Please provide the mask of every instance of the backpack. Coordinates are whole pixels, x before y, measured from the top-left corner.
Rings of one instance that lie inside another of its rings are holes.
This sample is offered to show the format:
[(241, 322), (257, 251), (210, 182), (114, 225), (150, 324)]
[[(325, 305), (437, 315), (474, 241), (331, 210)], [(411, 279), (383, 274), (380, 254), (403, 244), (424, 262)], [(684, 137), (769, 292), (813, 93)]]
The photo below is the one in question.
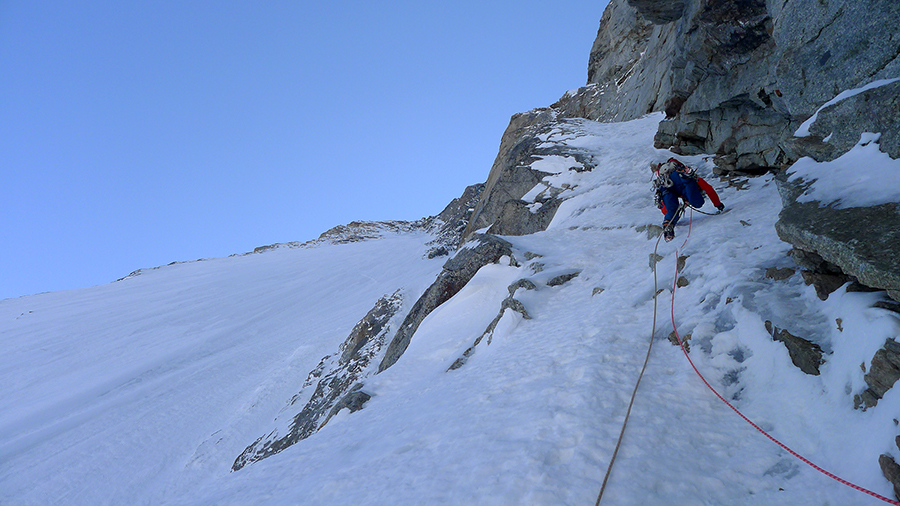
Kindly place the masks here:
[(696, 180), (697, 176), (695, 171), (675, 158), (671, 158), (659, 167), (659, 174), (661, 178), (667, 179), (669, 174), (676, 171), (680, 176), (691, 178)]

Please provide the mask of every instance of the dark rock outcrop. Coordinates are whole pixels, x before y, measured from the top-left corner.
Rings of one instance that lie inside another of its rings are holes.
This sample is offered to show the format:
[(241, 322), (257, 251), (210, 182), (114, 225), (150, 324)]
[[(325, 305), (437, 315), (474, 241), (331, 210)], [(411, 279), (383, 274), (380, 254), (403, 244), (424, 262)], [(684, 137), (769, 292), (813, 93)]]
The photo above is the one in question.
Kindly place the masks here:
[(513, 259), (511, 243), (493, 235), (481, 234), (473, 237), (470, 243), (461, 248), (454, 257), (448, 260), (435, 281), (415, 303), (388, 346), (386, 353), (379, 366), (379, 373), (394, 365), (407, 348), (414, 334), (423, 320), (435, 309), (459, 292), (472, 278), (482, 266), (496, 262), (503, 256), (508, 256)]
[(900, 465), (897, 464), (893, 457), (887, 454), (882, 454), (879, 458), (879, 464), (885, 477), (893, 486), (895, 497), (900, 499)]
[[(866, 286), (885, 290), (894, 300), (900, 300), (900, 204), (890, 203), (869, 207), (839, 208), (835, 206), (824, 206), (818, 202), (797, 202), (810, 182), (797, 179), (790, 180), (782, 174), (777, 180), (784, 204), (776, 226), (779, 237), (799, 250), (818, 256), (839, 269), (839, 273), (851, 277)], [(820, 161), (829, 161), (839, 156), (857, 144), (863, 131), (883, 132), (878, 149), (900, 157), (900, 82), (864, 92), (823, 109), (812, 124), (809, 137), (796, 138), (792, 150)]]
[(535, 160), (535, 149), (540, 143), (538, 135), (555, 121), (555, 115), (548, 110), (536, 110), (514, 115), (502, 137), (498, 154), (493, 164), (486, 182), (482, 198), (477, 205), (463, 237), (463, 241), (476, 231), (491, 226), (502, 213), (507, 202), (518, 200), (539, 183), (546, 173), (532, 170), (529, 165)]
[(823, 361), (823, 356), (821, 348), (819, 345), (803, 338), (794, 335), (784, 329), (779, 329), (773, 325), (771, 321), (766, 321), (765, 324), (767, 330), (774, 340), (783, 343), (787, 349), (793, 364), (806, 374), (813, 375), (820, 375), (819, 367)]
[(779, 237), (807, 255), (815, 255), (840, 271), (829, 274), (847, 274), (867, 286), (885, 290), (894, 300), (900, 300), (900, 204), (887, 204), (871, 207), (841, 209), (819, 206), (818, 202), (797, 202), (789, 196), (784, 199), (784, 207), (775, 226)]
[(430, 228), (437, 237), (429, 243), (431, 247), (426, 256), (432, 257), (448, 255), (460, 245), (466, 229), (484, 190), (485, 184), (476, 184), (466, 188), (460, 197), (452, 200), (441, 213), (431, 219)]
[(320, 429), (336, 414), (342, 409), (348, 409), (352, 412), (360, 409), (371, 396), (362, 391), (363, 386), (359, 381), (372, 372), (369, 367), (371, 361), (380, 351), (390, 328), (388, 324), (402, 306), (402, 297), (399, 291), (392, 295), (382, 297), (368, 313), (355, 325), (347, 339), (341, 345), (339, 358), (330, 355), (323, 358), (315, 369), (308, 376), (302, 390), (288, 404), (293, 405), (304, 396), (304, 391), (315, 384), (315, 388), (302, 409), (293, 418), (285, 434), (279, 434), (277, 429), (250, 444), (232, 464), (232, 471), (236, 471), (247, 465), (275, 454), (308, 437)]
[(791, 268), (783, 268), (771, 267), (766, 270), (765, 276), (770, 279), (777, 281), (782, 281), (788, 279), (794, 275), (796, 271)]
[(864, 91), (821, 109), (810, 126), (808, 136), (787, 138), (789, 148), (794, 158), (801, 156), (809, 156), (818, 161), (830, 161), (853, 148), (860, 140), (861, 135), (866, 132), (877, 132), (882, 134), (879, 140), (879, 149), (894, 158), (900, 158), (900, 80), (895, 82)]
[(550, 279), (546, 282), (547, 286), (553, 287), (562, 285), (572, 280), (580, 275), (580, 271), (574, 271), (558, 275)]
[(854, 404), (856, 408), (866, 409), (874, 406), (895, 383), (900, 377), (900, 344), (892, 339), (888, 339), (880, 350), (873, 356), (869, 370), (864, 376), (868, 389), (854, 397)]
[(686, 0), (627, 0), (629, 5), (633, 7), (639, 12), (642, 17), (655, 24), (665, 24), (677, 20), (683, 15), (686, 5)]

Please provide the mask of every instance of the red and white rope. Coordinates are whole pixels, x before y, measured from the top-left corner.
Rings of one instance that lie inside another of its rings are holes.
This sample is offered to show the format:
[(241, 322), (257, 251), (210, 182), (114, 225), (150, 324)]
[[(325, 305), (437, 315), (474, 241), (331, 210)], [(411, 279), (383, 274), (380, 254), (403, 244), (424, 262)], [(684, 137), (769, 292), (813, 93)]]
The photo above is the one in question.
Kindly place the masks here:
[[(881, 500), (887, 503), (900, 506), (900, 501), (893, 500), (865, 488), (852, 483), (820, 467), (784, 444), (763, 429), (742, 413), (718, 392), (705, 378), (695, 365), (687, 351), (677, 329), (675, 322), (675, 295), (679, 271), (677, 260), (672, 291), (671, 316), (674, 333), (683, 352), (693, 369), (705, 385), (723, 402), (744, 420), (770, 440), (789, 453), (814, 469), (831, 478), (851, 488)], [(690, 236), (692, 217), (691, 213), (688, 235), (681, 247), (676, 250), (676, 259), (679, 255), (680, 250), (684, 248)]]

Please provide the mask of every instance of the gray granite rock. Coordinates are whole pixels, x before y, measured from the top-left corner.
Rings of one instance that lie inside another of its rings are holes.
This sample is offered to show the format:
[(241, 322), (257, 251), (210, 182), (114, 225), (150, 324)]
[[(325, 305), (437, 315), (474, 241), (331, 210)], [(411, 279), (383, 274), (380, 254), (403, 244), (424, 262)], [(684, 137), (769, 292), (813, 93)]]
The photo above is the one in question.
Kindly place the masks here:
[[(289, 408), (307, 395), (308, 400), (292, 419), (286, 433), (282, 434), (276, 429), (253, 442), (237, 457), (232, 466), (232, 471), (236, 471), (248, 465), (278, 453), (310, 436), (323, 427), (336, 413), (345, 408), (353, 412), (361, 409), (371, 396), (362, 391), (363, 385), (359, 382), (368, 374), (374, 373), (368, 368), (372, 360), (380, 351), (390, 329), (389, 322), (402, 306), (402, 297), (399, 290), (393, 294), (382, 297), (368, 313), (355, 325), (347, 339), (341, 344), (339, 357), (330, 355), (323, 358), (315, 369), (309, 373), (301, 391), (289, 403)], [(312, 394), (303, 392), (312, 389)]]
[[(721, 168), (753, 174), (781, 168), (810, 151), (833, 157), (845, 150), (842, 146), (827, 147), (810, 139), (798, 142), (791, 137), (800, 124), (841, 91), (857, 88), (875, 80), (900, 76), (900, 43), (895, 34), (900, 22), (900, 3), (893, 0), (793, 0), (787, 3), (761, 0), (692, 0), (678, 1), (612, 0), (604, 12), (589, 61), (587, 86), (567, 94), (552, 106), (564, 117), (583, 117), (600, 121), (630, 120), (654, 111), (664, 111), (669, 119), (661, 123), (655, 145), (685, 154), (715, 153)], [(897, 92), (885, 90), (872, 92), (849, 103), (835, 106), (833, 125), (841, 125), (841, 117), (850, 118), (859, 102), (883, 95), (869, 104), (873, 114), (860, 120), (893, 125), (899, 113), (893, 105)], [(856, 140), (849, 133), (847, 142), (835, 130), (834, 143), (845, 145)], [(820, 129), (830, 128), (824, 118)], [(885, 143), (894, 146), (893, 137)], [(843, 107), (851, 114), (839, 113)]]
[(669, 23), (678, 19), (683, 15), (686, 5), (686, 0), (628, 0), (628, 4), (636, 9), (642, 17), (656, 24), (664, 24)]
[(546, 285), (551, 287), (558, 286), (565, 284), (572, 280), (580, 275), (580, 271), (574, 271), (558, 275), (550, 279), (546, 283)]
[(895, 497), (900, 499), (900, 465), (897, 464), (893, 457), (887, 454), (882, 454), (879, 458), (879, 465), (885, 477), (893, 486)]
[(530, 164), (535, 160), (534, 151), (540, 142), (537, 135), (557, 118), (550, 110), (535, 110), (514, 115), (502, 137), (499, 151), (490, 172), (481, 198), (475, 208), (462, 238), (463, 243), (476, 231), (491, 226), (502, 213), (507, 201), (519, 200), (548, 174), (530, 169)]
[(894, 300), (900, 300), (900, 204), (894, 203), (870, 207), (841, 209), (820, 206), (818, 202), (800, 203), (790, 197), (796, 194), (797, 183), (782, 181), (778, 184), (783, 187), (795, 187), (782, 191), (784, 207), (775, 226), (779, 237), (801, 251), (815, 254), (866, 286), (885, 290)]
[[(472, 215), (462, 239), (464, 242), (479, 229), (495, 235), (525, 235), (544, 230), (548, 227), (562, 201), (564, 188), (555, 188), (542, 180), (550, 174), (533, 168), (533, 163), (551, 155), (569, 160), (571, 165), (566, 169), (580, 172), (593, 170), (594, 166), (592, 155), (584, 149), (546, 141), (546, 136), (552, 132), (571, 130), (570, 124), (577, 122), (570, 119), (558, 119), (556, 113), (546, 109), (538, 109), (530, 112), (514, 115), (503, 136), (499, 152), (492, 167), (481, 198)], [(521, 199), (538, 185), (545, 186), (532, 202)]]
[(866, 91), (822, 109), (810, 127), (810, 136), (790, 139), (793, 143), (791, 147), (795, 156), (810, 156), (818, 161), (830, 161), (853, 148), (859, 141), (864, 132), (881, 133), (879, 141), (879, 149), (893, 158), (900, 158), (900, 80), (893, 83)]
[(485, 184), (478, 184), (467, 187), (459, 198), (454, 199), (436, 216), (429, 219), (429, 229), (437, 237), (428, 243), (430, 247), (426, 255), (430, 258), (441, 256), (447, 256), (459, 246), (467, 227), (484, 190)]

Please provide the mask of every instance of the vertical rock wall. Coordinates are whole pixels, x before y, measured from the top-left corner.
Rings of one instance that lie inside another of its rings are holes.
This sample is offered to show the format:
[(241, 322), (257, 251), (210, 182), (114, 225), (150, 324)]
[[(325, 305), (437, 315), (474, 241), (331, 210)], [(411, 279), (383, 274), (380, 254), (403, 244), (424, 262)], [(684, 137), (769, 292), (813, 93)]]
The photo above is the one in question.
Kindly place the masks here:
[(632, 119), (652, 111), (665, 111), (668, 119), (661, 123), (656, 144), (685, 154), (716, 153), (721, 169), (755, 172), (779, 168), (806, 154), (787, 144), (795, 129), (822, 105), (843, 90), (859, 87), (873, 80), (900, 75), (900, 2), (887, 0), (612, 0), (604, 15), (590, 56), (587, 86), (562, 98), (555, 106), (562, 114), (607, 122)]

